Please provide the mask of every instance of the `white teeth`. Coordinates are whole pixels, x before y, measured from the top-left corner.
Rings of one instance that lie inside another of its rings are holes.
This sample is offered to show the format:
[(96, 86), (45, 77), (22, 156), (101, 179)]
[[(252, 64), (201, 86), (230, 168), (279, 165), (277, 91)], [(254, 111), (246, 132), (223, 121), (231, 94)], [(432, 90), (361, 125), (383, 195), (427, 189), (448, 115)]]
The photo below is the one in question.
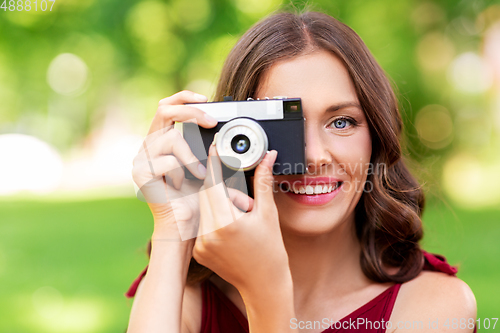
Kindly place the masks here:
[(297, 184), (289, 185), (284, 185), (283, 190), (287, 189), (287, 190), (296, 194), (304, 194), (311, 195), (329, 193), (336, 190), (338, 188), (339, 188), (341, 183), (336, 183), (332, 185), (295, 185)]
[(296, 194), (300, 194), (313, 195), (329, 193), (335, 190), (339, 187), (340, 183), (336, 183), (335, 185), (314, 185), (316, 186), (308, 185), (298, 185), (294, 184), (287, 187), (288, 191), (292, 192)]

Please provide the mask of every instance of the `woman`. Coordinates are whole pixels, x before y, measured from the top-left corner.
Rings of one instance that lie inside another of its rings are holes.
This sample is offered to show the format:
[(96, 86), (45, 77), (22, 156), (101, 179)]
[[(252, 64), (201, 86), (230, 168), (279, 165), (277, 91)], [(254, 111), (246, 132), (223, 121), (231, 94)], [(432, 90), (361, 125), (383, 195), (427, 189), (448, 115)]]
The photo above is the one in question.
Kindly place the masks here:
[[(418, 243), (422, 236), (421, 216), (424, 203), (423, 193), (403, 162), (399, 141), (402, 125), (395, 97), (387, 78), (362, 41), (349, 27), (324, 14), (311, 12), (300, 15), (283, 13), (271, 16), (250, 29), (235, 46), (225, 63), (216, 93), (216, 101), (231, 95), (236, 100), (280, 96), (301, 97), (305, 119), (307, 174), (300, 176), (273, 176), (271, 169), (277, 153), (270, 151), (257, 168), (253, 181), (253, 199), (229, 189), (231, 203), (226, 202), (225, 189), (215, 186), (185, 200), (176, 200), (175, 204), (149, 203), (155, 221), (149, 265), (136, 295), (130, 319), (129, 332), (248, 332), (276, 332), (393, 331), (400, 330), (437, 332), (451, 327), (457, 318), (457, 330), (470, 332), (474, 330), (476, 308), (474, 296), (466, 284), (454, 276), (455, 270), (440, 258), (423, 252)], [(179, 167), (184, 164), (199, 179), (208, 178), (180, 134), (171, 128), (174, 122), (195, 119), (201, 127), (212, 128), (217, 123), (198, 109), (182, 104), (207, 101), (205, 97), (184, 90), (161, 101), (150, 130), (156, 141), (147, 143), (134, 162), (134, 179), (140, 185), (157, 174), (165, 175), (167, 195), (172, 195), (191, 185)], [(181, 241), (176, 222), (195, 223), (199, 215), (201, 225), (229, 225), (195, 240)], [(218, 167), (216, 148), (212, 146), (209, 153), (208, 174), (212, 176)], [(237, 221), (228, 224), (230, 215)], [(151, 163), (144, 162), (147, 154)]]

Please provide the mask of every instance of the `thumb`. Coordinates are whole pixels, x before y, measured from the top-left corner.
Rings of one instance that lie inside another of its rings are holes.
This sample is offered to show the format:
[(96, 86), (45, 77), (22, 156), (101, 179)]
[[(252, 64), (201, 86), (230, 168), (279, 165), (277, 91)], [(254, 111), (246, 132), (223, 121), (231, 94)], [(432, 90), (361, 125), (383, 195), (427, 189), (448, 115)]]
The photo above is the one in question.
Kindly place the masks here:
[(254, 174), (254, 204), (257, 209), (264, 209), (274, 207), (273, 184), (273, 179), (272, 168), (277, 156), (277, 150), (273, 150), (268, 152), (264, 158), (258, 166)]

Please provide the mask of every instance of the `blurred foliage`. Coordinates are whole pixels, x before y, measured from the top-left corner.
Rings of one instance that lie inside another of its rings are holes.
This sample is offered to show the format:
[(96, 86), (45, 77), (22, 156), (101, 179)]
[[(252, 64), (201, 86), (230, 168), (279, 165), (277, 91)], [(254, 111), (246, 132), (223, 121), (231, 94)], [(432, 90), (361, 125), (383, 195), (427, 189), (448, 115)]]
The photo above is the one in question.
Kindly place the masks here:
[[(425, 182), (428, 193), (436, 190), (444, 172), (454, 177), (471, 171), (459, 166), (460, 157), (445, 165), (447, 159), (465, 151), (465, 158), (477, 173), (483, 173), (483, 163), (490, 163), (489, 169), (500, 167), (500, 161), (489, 158), (500, 149), (500, 106), (494, 107), (495, 99), (500, 100), (498, 89), (496, 95), (487, 80), (477, 76), (484, 66), (480, 57), (486, 31), (500, 20), (500, 4), (484, 0), (430, 0), (426, 1), (410, 0), (399, 1), (385, 0), (362, 1), (320, 0), (311, 1), (249, 0), (122, 0), (95, 1), (57, 0), (52, 11), (0, 11), (0, 133), (22, 133), (35, 136), (51, 144), (64, 154), (81, 149), (106, 122), (124, 119), (130, 131), (143, 136), (160, 99), (185, 88), (212, 96), (225, 57), (240, 36), (259, 19), (276, 10), (317, 10), (330, 14), (352, 27), (362, 38), (393, 81), (399, 97), (406, 130), (407, 155), (421, 163), (415, 170)], [(489, 181), (483, 179), (471, 193), (472, 198), (485, 191)], [(447, 193), (458, 191), (452, 182), (447, 182)], [(466, 204), (470, 198), (457, 198)], [(491, 202), (500, 202), (498, 194)], [(500, 179), (493, 184), (500, 186)]]
[[(52, 11), (0, 12), (0, 133), (15, 132), (35, 135), (65, 150), (78, 143), (100, 123), (111, 106), (117, 107), (131, 118), (143, 121), (150, 118), (158, 100), (186, 87), (207, 92), (212, 91), (224, 58), (239, 36), (261, 17), (279, 8), (304, 8), (303, 1), (292, 1), (283, 5), (278, 1), (251, 0), (131, 1), (57, 0)], [(441, 149), (431, 149), (420, 143), (414, 124), (417, 111), (428, 104), (439, 104), (452, 111), (465, 102), (480, 110), (486, 109), (484, 95), (458, 95), (446, 81), (446, 67), (455, 55), (469, 51), (478, 52), (482, 34), (491, 21), (500, 17), (498, 6), (487, 15), (484, 10), (494, 7), (490, 1), (475, 0), (453, 1), (382, 0), (370, 1), (309, 1), (308, 8), (329, 13), (352, 27), (364, 40), (400, 91), (411, 152), (422, 158), (442, 153)], [(52, 60), (62, 53), (71, 53), (81, 58), (88, 68), (88, 76), (85, 88), (67, 96), (55, 93), (47, 83), (47, 72)], [(458, 139), (443, 149), (452, 149)]]

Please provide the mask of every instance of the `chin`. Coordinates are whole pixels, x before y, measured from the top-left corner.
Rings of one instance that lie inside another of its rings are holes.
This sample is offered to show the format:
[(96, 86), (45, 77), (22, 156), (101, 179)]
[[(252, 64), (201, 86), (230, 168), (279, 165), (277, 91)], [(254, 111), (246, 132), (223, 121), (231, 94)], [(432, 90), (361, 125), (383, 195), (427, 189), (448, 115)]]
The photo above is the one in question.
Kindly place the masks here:
[(280, 225), (283, 232), (287, 234), (292, 234), (306, 237), (319, 236), (332, 233), (345, 227), (352, 221), (355, 220), (348, 216), (347, 212), (329, 209), (328, 210), (310, 209), (295, 209), (289, 205), (285, 206), (281, 210), (278, 202), (278, 208), (280, 219)]

